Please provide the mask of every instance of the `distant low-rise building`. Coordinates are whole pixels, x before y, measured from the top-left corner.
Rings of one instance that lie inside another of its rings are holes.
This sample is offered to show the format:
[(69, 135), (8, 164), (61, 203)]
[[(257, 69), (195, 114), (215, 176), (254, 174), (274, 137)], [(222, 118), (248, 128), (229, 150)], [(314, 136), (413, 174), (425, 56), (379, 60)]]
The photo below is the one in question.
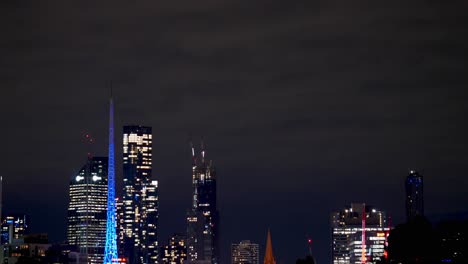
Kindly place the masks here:
[(11, 243), (8, 243), (1, 246), (0, 251), (0, 259), (1, 263), (6, 264), (15, 264), (21, 259), (34, 259), (38, 261), (46, 256), (46, 252), (51, 246), (48, 242), (48, 238), (47, 234), (30, 234), (15, 240)]
[(25, 234), (27, 234), (29, 230), (28, 226), (29, 222), (27, 215), (21, 214), (11, 214), (4, 217), (1, 224), (1, 245), (7, 244), (11, 244), (16, 240), (22, 239)]
[(258, 244), (252, 243), (248, 240), (244, 240), (239, 243), (232, 244), (231, 247), (231, 264), (259, 264), (259, 246)]

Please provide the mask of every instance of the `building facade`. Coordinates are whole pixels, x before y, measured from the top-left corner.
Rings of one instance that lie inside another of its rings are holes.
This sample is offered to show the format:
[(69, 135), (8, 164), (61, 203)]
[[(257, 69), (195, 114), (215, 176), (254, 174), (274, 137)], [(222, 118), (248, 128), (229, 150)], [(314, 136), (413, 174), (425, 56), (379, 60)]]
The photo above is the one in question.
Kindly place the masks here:
[(192, 149), (192, 182), (193, 186), (192, 205), (187, 214), (187, 250), (189, 262), (199, 262), (217, 264), (219, 260), (218, 252), (218, 232), (219, 216), (216, 203), (216, 173), (211, 161), (206, 163), (205, 158), (205, 153), (202, 143), (202, 148), (200, 160), (197, 160), (193, 146)]
[(11, 214), (5, 216), (2, 222), (1, 227), (1, 245), (8, 244), (12, 244), (15, 240), (19, 240), (23, 238), (27, 234), (29, 230), (28, 226), (29, 222), (27, 215), (19, 214)]
[(119, 242), (119, 255), (125, 258), (129, 264), (144, 263), (158, 263), (159, 252), (158, 241), (158, 182), (151, 179), (152, 173), (152, 131), (151, 127), (137, 126), (124, 126), (123, 131), (123, 196), (117, 203), (118, 208)]
[(67, 224), (67, 240), (68, 244), (76, 246), (80, 253), (88, 259), (87, 263), (97, 263), (101, 264), (103, 261), (106, 238), (107, 204), (107, 184), (108, 162), (107, 157), (89, 157), (87, 162), (78, 173), (70, 182), (69, 201)]
[(173, 234), (170, 238), (167, 245), (161, 247), (161, 262), (164, 264), (183, 264), (187, 260), (187, 256), (186, 237), (182, 235), (178, 234)]
[(406, 198), (406, 215), (408, 221), (417, 216), (424, 216), (424, 210), (423, 187), (423, 178), (416, 170), (411, 170), (409, 175), (407, 177), (405, 182)]
[(5, 244), (0, 246), (0, 262), (5, 264), (28, 263), (45, 263), (46, 252), (51, 246), (48, 242), (48, 234), (27, 234), (17, 239), (15, 239), (10, 243)]
[(244, 240), (237, 244), (232, 244), (231, 247), (231, 264), (259, 264), (259, 245), (254, 243), (252, 243), (248, 240)]
[(331, 218), (332, 254), (332, 264), (339, 264), (362, 263), (362, 259), (365, 258), (367, 263), (375, 263), (383, 258), (386, 239), (390, 230), (387, 226), (387, 222), (386, 213), (377, 209), (362, 203), (353, 203), (348, 207), (343, 210), (333, 213)]

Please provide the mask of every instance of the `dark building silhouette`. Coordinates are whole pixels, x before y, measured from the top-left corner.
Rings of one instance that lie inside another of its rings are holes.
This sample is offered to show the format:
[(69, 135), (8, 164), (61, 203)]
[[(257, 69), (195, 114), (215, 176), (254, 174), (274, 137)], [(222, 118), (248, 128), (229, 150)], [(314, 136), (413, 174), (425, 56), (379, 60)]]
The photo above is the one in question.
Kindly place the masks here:
[(446, 220), (440, 223), (436, 226), (436, 230), (440, 237), (440, 255), (442, 262), (449, 263), (468, 263), (468, 220), (454, 220)]
[(407, 177), (405, 182), (406, 196), (406, 211), (407, 221), (409, 221), (413, 218), (417, 216), (424, 216), (424, 210), (423, 187), (423, 178), (416, 170), (411, 170), (409, 175)]
[(151, 127), (139, 126), (124, 126), (123, 131), (123, 198), (117, 201), (118, 213), (118, 233), (119, 255), (125, 258), (129, 264), (142, 263), (157, 263), (159, 258), (158, 233), (158, 182), (151, 179), (152, 171), (152, 131)]
[(192, 156), (193, 160), (192, 167), (192, 175), (193, 191), (192, 208), (188, 209), (187, 220), (187, 250), (189, 262), (199, 262), (217, 264), (219, 260), (218, 251), (218, 224), (219, 222), (216, 201), (216, 173), (211, 161), (206, 163), (205, 158), (205, 151), (202, 143), (201, 159), (199, 162), (196, 157), (194, 149), (192, 146)]
[(440, 263), (440, 240), (439, 236), (432, 226), (432, 224), (424, 217), (420, 216), (416, 216), (406, 223), (398, 225), (391, 231), (388, 240), (388, 263)]

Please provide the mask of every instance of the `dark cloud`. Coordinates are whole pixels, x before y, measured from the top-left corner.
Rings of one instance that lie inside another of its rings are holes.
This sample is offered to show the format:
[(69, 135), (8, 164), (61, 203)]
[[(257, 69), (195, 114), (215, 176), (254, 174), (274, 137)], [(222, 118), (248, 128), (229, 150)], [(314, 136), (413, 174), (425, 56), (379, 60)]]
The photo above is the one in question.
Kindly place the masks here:
[(191, 197), (188, 136), (205, 138), (210, 156), (218, 167), (224, 261), (229, 258), (228, 243), (248, 238), (263, 244), (267, 227), (271, 227), (279, 263), (292, 263), (307, 252), (303, 242), (306, 234), (314, 236), (314, 250), (320, 262), (326, 262), (329, 255), (329, 213), (353, 201), (365, 201), (390, 212), (395, 224), (403, 220), (403, 180), (408, 168), (420, 168), (425, 176), (427, 213), (432, 214), (467, 210), (463, 187), (468, 184), (465, 176), (467, 120), (467, 36), (468, 21), (466, 1), (301, 1), (143, 1), (6, 1), (0, 2), (0, 121), (3, 125), (0, 135), (3, 139), (0, 170), (5, 180), (4, 192), (5, 208), (11, 211), (25, 211), (33, 215), (35, 231), (48, 231), (55, 240), (64, 239), (68, 181), (81, 166), (90, 147), (81, 144), (82, 133), (91, 133), (97, 139), (92, 151), (99, 155), (106, 155), (108, 81), (113, 80), (118, 125), (139, 123), (154, 126), (154, 172), (161, 185), (161, 243), (172, 232), (183, 231), (185, 211)]

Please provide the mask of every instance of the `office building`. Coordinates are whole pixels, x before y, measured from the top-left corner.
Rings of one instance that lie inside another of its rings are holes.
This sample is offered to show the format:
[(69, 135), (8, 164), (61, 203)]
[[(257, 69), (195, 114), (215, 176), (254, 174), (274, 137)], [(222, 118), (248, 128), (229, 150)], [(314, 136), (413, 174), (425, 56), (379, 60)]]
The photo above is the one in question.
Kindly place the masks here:
[(192, 183), (193, 187), (192, 200), (192, 207), (188, 210), (187, 217), (187, 245), (188, 261), (192, 262), (217, 264), (219, 259), (218, 253), (218, 214), (216, 202), (216, 173), (211, 161), (206, 163), (205, 158), (205, 151), (202, 143), (202, 148), (200, 160), (197, 160), (193, 146), (192, 147)]
[(187, 260), (187, 256), (186, 237), (182, 235), (178, 234), (173, 234), (170, 238), (167, 245), (161, 247), (161, 260), (163, 264), (183, 264)]
[(237, 244), (232, 244), (231, 247), (231, 264), (259, 264), (259, 245), (254, 243), (252, 243), (248, 240), (244, 240)]
[(386, 213), (377, 209), (362, 203), (353, 203), (351, 206), (340, 211), (332, 214), (331, 224), (332, 232), (332, 264), (339, 264), (361, 263), (365, 257), (367, 263), (375, 263), (383, 258), (386, 239), (390, 230), (387, 226)]
[(106, 238), (107, 206), (107, 193), (108, 157), (89, 157), (86, 163), (78, 173), (70, 181), (68, 214), (67, 223), (67, 240), (68, 244), (76, 246), (80, 253), (88, 259), (88, 263), (97, 263), (102, 264), (104, 255), (104, 250)]
[(407, 177), (405, 182), (406, 196), (406, 215), (408, 221), (417, 216), (424, 216), (424, 210), (423, 187), (423, 178), (416, 170), (411, 170), (409, 175)]
[(118, 216), (119, 226), (119, 252), (121, 252), (129, 264), (144, 263), (157, 263), (159, 258), (158, 235), (158, 182), (152, 179), (152, 131), (151, 127), (137, 126), (124, 126), (123, 131), (123, 196), (117, 204), (119, 208)]

